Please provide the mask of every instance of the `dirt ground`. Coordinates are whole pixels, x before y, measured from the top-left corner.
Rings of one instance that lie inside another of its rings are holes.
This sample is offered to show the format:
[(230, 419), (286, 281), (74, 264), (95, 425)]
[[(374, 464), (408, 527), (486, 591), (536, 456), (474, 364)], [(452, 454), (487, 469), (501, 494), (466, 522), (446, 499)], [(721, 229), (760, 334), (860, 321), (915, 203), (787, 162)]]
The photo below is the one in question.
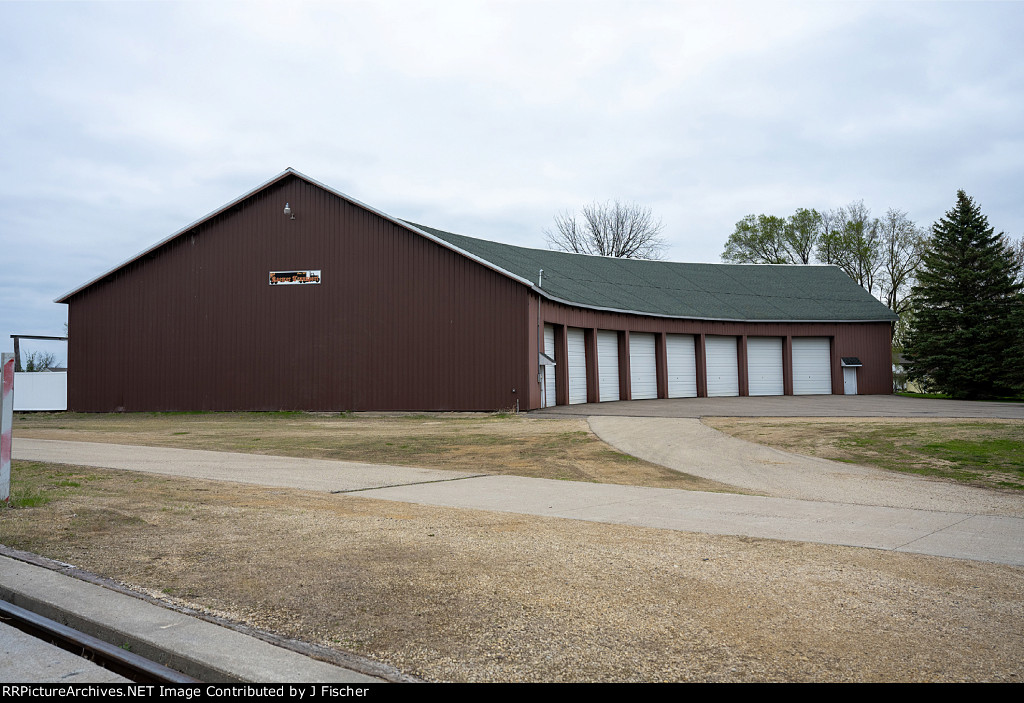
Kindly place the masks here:
[(341, 460), (566, 480), (723, 492), (742, 492), (735, 488), (707, 479), (681, 473), (621, 453), (595, 437), (583, 418), (531, 418), (524, 415), (493, 415), (481, 413), (394, 414), (240, 413), (143, 413), (121, 414), (29, 413), (16, 415), (12, 431), (16, 437), (172, 447)]
[(861, 549), (705, 535), (394, 503), (356, 497), (164, 477), (108, 470), (15, 462), (15, 477), (46, 498), (37, 507), (0, 510), (0, 543), (74, 564), (165, 600), (283, 635), (367, 656), (432, 681), (1021, 681), (1024, 662), (1024, 568)]
[[(429, 681), (1015, 681), (1024, 676), (1024, 568), (854, 548), (708, 535), (414, 505), (340, 495), (15, 461), (13, 493), (33, 497), (23, 507), (0, 510), (0, 543), (79, 566), (161, 599), (281, 635), (367, 656)], [(14, 436), (146, 444), (377, 461), (479, 471), (483, 460), (514, 473), (684, 487), (689, 479), (659, 484), (661, 472), (613, 451), (590, 434), (583, 420), (423, 416), (387, 418), (220, 415), (125, 416), (30, 415), (17, 418)], [(824, 430), (791, 426), (775, 435), (816, 437)]]

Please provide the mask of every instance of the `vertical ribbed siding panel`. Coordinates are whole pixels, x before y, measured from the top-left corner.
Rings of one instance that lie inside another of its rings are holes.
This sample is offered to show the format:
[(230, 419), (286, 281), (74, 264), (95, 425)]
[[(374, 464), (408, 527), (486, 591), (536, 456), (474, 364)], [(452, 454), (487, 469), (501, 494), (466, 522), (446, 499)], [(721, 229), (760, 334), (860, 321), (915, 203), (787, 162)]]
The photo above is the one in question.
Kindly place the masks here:
[[(523, 312), (528, 303), (524, 286), (297, 178), (289, 176), (72, 297), (68, 319), (80, 330), (72, 336), (68, 357), (77, 365), (69, 373), (71, 403), (79, 410), (272, 409), (348, 410), (353, 409), (411, 410), (490, 409), (514, 407), (525, 390), (528, 331)], [(270, 270), (321, 269), (320, 285), (268, 286)], [(281, 211), (289, 201), (298, 219), (291, 221)]]

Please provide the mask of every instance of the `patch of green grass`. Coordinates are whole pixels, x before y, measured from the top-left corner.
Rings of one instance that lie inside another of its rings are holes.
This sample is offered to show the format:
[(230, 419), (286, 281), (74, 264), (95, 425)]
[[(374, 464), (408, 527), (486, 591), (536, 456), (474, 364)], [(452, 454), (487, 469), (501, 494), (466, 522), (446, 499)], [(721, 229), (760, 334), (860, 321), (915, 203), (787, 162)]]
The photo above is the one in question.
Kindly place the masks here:
[[(916, 393), (901, 391), (894, 394), (904, 397), (927, 399), (953, 399), (953, 396), (939, 393)], [(961, 399), (976, 402), (1002, 402), (1017, 403), (1024, 402), (1024, 397), (1001, 397), (999, 398), (969, 399), (965, 398)]]
[(12, 488), (9, 504), (10, 508), (30, 508), (45, 505), (51, 501), (52, 497), (44, 492), (38, 492), (32, 491), (20, 493), (15, 493)]
[(1024, 426), (1017, 424), (975, 422), (971, 423), (952, 422), (924, 424), (888, 425), (879, 427), (853, 426), (846, 428), (833, 444), (846, 455), (841, 459), (893, 470), (1024, 490)]
[(968, 440), (956, 439), (924, 445), (924, 449), (928, 450), (944, 460), (958, 466), (1015, 473), (1024, 480), (1024, 444), (1018, 440), (992, 438), (983, 440)]
[(12, 461), (11, 469), (10, 500), (7, 507), (14, 509), (40, 507), (65, 496), (79, 492), (84, 482), (94, 481), (100, 477), (95, 475), (81, 474), (68, 475), (54, 473), (52, 465), (38, 462)]

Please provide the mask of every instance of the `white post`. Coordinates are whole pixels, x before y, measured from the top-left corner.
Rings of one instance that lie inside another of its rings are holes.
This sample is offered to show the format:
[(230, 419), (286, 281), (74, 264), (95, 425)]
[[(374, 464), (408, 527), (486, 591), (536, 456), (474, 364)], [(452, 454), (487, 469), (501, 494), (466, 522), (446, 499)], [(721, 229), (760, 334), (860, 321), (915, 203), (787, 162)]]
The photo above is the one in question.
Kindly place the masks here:
[(0, 502), (7, 503), (10, 497), (10, 469), (12, 449), (13, 401), (14, 370), (15, 362), (13, 353), (3, 353), (0, 357), (0, 389), (2, 389), (2, 400), (0, 400)]

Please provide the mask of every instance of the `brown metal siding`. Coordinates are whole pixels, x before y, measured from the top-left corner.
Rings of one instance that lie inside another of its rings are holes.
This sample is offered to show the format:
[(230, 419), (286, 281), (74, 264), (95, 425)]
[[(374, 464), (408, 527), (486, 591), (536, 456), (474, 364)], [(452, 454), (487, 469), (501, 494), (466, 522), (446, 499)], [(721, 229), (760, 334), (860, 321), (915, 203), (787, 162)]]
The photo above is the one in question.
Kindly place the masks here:
[[(70, 298), (69, 403), (73, 410), (401, 410), (496, 409), (532, 405), (529, 383), (530, 329), (527, 288), (510, 279), (296, 177), (287, 177)], [(268, 286), (269, 271), (321, 269), (320, 285)], [(291, 220), (281, 212), (288, 201), (298, 219)]]

